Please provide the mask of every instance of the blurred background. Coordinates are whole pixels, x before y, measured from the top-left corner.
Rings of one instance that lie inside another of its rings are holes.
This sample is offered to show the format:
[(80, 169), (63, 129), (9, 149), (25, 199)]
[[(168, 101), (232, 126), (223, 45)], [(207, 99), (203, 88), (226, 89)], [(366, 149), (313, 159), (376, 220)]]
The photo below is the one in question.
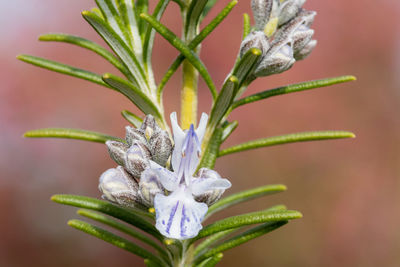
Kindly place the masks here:
[[(316, 130), (348, 130), (357, 133), (357, 139), (294, 144), (262, 149), (228, 156), (219, 159), (216, 167), (222, 176), (229, 178), (234, 183), (230, 193), (266, 184), (281, 183), (288, 185), (288, 192), (263, 198), (225, 211), (224, 216), (265, 208), (279, 203), (303, 212), (305, 216), (270, 234), (225, 253), (221, 266), (400, 266), (400, 120), (400, 33), (399, 28), (400, 2), (395, 0), (348, 0), (326, 1), (308, 0), (304, 7), (318, 12), (313, 28), (319, 44), (311, 56), (283, 74), (257, 80), (246, 93), (253, 93), (280, 85), (348, 74), (357, 75), (357, 82), (273, 98), (237, 109), (230, 117), (241, 122), (238, 129), (225, 144), (230, 145), (258, 138), (296, 132)], [(93, 0), (20, 0), (2, 1), (0, 12), (0, 74), (1, 78), (0, 101), (0, 266), (142, 266), (142, 260), (128, 253), (67, 226), (68, 219), (77, 217), (75, 208), (54, 204), (49, 197), (58, 192), (100, 197), (97, 187), (99, 174), (115, 165), (108, 156), (104, 145), (80, 141), (55, 139), (23, 139), (22, 134), (27, 130), (48, 127), (62, 127), (81, 128), (123, 137), (126, 122), (120, 115), (122, 109), (137, 110), (119, 94), (88, 82), (61, 75), (20, 62), (15, 57), (19, 52), (56, 60), (100, 73), (109, 72), (112, 67), (91, 52), (67, 44), (39, 43), (36, 38), (42, 33), (63, 32), (78, 35), (103, 43), (79, 13), (94, 6)], [(242, 30), (242, 14), (250, 11), (250, 0), (242, 0), (227, 19), (204, 43), (201, 56), (217, 84), (221, 84), (232, 66), (239, 47)], [(178, 53), (167, 43), (157, 36), (153, 63), (158, 80)], [(179, 100), (180, 74), (176, 74), (166, 89), (167, 112), (177, 109)], [(172, 3), (162, 21), (176, 32), (180, 31), (180, 18), (177, 6)], [(202, 81), (200, 87), (200, 111), (210, 111), (210, 95)], [(220, 1), (210, 14), (211, 19), (228, 1)]]

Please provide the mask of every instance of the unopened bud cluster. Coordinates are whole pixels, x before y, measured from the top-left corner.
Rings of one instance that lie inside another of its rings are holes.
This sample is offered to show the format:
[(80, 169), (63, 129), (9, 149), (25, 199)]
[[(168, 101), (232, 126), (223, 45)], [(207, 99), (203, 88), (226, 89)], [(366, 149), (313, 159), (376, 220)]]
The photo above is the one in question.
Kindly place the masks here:
[(252, 9), (256, 24), (254, 30), (243, 40), (240, 50), (240, 56), (243, 56), (250, 48), (257, 48), (261, 50), (262, 56), (259, 63), (254, 72), (255, 77), (266, 76), (283, 72), (291, 68), (296, 61), (306, 58), (312, 51), (318, 42), (312, 39), (314, 32), (311, 28), (316, 12), (303, 9), (302, 7), (306, 0), (252, 0)]
[[(105, 171), (101, 176), (99, 182), (99, 190), (103, 193), (102, 198), (119, 205), (127, 207), (146, 208), (154, 207), (154, 199), (157, 194), (168, 195), (168, 192), (161, 183), (159, 178), (161, 169), (169, 169), (172, 167), (170, 163), (171, 157), (173, 150), (173, 145), (168, 133), (160, 128), (157, 124), (153, 116), (147, 114), (140, 128), (126, 127), (126, 135), (125, 142), (113, 141), (107, 141), (106, 143), (110, 157), (120, 166)], [(196, 201), (206, 203), (208, 206), (216, 202), (221, 196), (224, 191), (216, 189), (208, 191), (196, 197)], [(221, 178), (217, 172), (206, 168), (202, 168), (193, 176), (198, 179), (215, 178)]]

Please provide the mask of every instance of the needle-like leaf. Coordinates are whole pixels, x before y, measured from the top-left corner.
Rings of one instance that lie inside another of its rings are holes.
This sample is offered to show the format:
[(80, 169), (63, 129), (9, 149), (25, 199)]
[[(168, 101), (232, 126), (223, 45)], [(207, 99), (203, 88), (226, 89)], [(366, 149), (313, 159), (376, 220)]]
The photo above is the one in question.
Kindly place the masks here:
[(86, 70), (81, 69), (68, 65), (53, 61), (38, 57), (27, 55), (18, 55), (16, 58), (27, 63), (43, 68), (60, 73), (87, 80), (106, 87), (110, 87), (104, 83), (100, 75)]
[(106, 49), (100, 45), (96, 43), (81, 37), (67, 34), (59, 33), (53, 33), (49, 34), (40, 35), (39, 40), (44, 41), (62, 42), (72, 44), (92, 51), (99, 55), (108, 61), (118, 69), (125, 75), (129, 74), (129, 73), (125, 66), (121, 62), (118, 58), (117, 58), (110, 52)]
[(108, 202), (92, 198), (80, 196), (70, 195), (55, 195), (50, 199), (53, 201), (61, 204), (73, 206), (97, 211), (103, 213), (121, 220), (130, 224), (154, 236), (159, 240), (163, 240), (163, 238), (153, 225), (137, 213), (133, 211), (129, 211), (126, 209), (119, 207)]
[(140, 128), (141, 125), (143, 121), (141, 118), (129, 111), (125, 110), (124, 109), (121, 113), (122, 116), (136, 128)]
[(120, 92), (130, 99), (139, 109), (143, 111), (144, 114), (151, 114), (158, 118), (161, 118), (161, 116), (158, 109), (145, 93), (137, 88), (135, 85), (128, 81), (114, 75), (108, 73), (103, 75), (103, 81), (111, 87)]
[[(239, 228), (235, 228), (220, 232), (218, 232), (210, 236), (203, 241), (199, 244), (196, 247), (193, 253), (193, 254), (196, 258), (198, 254), (199, 255), (204, 254), (207, 250), (211, 249), (214, 244), (220, 241), (231, 234), (242, 229), (240, 226)], [(264, 211), (278, 211), (287, 210), (286, 206), (282, 205), (277, 205), (269, 208)]]
[(103, 16), (110, 27), (114, 30), (116, 34), (122, 38), (126, 45), (132, 47), (131, 40), (127, 30), (124, 24), (123, 23), (121, 14), (118, 12), (117, 7), (115, 1), (109, 0), (95, 0), (103, 15)]
[(67, 224), (74, 228), (103, 240), (118, 247), (128, 251), (136, 255), (146, 259), (150, 259), (155, 262), (163, 266), (164, 264), (163, 260), (137, 245), (127, 240), (99, 227), (93, 225), (79, 220), (70, 220)]
[(210, 128), (213, 129), (217, 126), (227, 111), (230, 107), (235, 96), (237, 91), (239, 82), (237, 77), (232, 75), (227, 79), (222, 88), (213, 106), (210, 114), (209, 125)]
[(260, 139), (240, 144), (220, 151), (218, 156), (222, 156), (243, 151), (259, 148), (277, 145), (284, 144), (301, 142), (314, 141), (335, 139), (354, 138), (356, 137), (353, 133), (344, 131), (321, 131), (319, 132), (307, 132), (291, 134)]
[(142, 42), (140, 34), (139, 25), (137, 21), (136, 13), (135, 12), (136, 8), (134, 4), (134, 0), (119, 0), (119, 10), (122, 16), (123, 21), (125, 25), (126, 31), (128, 33), (133, 50), (138, 60), (141, 64), (143, 60), (143, 51)]
[(274, 96), (303, 91), (318, 88), (329, 86), (341, 83), (348, 82), (356, 80), (355, 76), (340, 76), (342, 77), (337, 77), (307, 82), (290, 85), (268, 90), (246, 97), (236, 101), (233, 103), (232, 108), (234, 109), (240, 106), (268, 98)]
[(221, 144), (221, 140), (223, 129), (219, 127), (214, 130), (214, 131), (208, 144), (204, 149), (203, 147), (203, 156), (199, 165), (199, 168), (206, 168), (213, 169), (217, 158), (218, 156), (218, 152)]
[(186, 36), (193, 36), (195, 33), (198, 26), (201, 15), (206, 5), (209, 0), (198, 0), (196, 1), (191, 1), (187, 11), (186, 18), (185, 28), (184, 31)]
[(23, 137), (36, 138), (57, 138), (74, 139), (94, 142), (103, 143), (109, 140), (113, 140), (122, 142), (126, 142), (123, 139), (116, 137), (97, 132), (89, 131), (78, 129), (56, 128), (46, 128), (44, 129), (32, 130), (25, 133)]
[(219, 253), (215, 255), (214, 255), (211, 257), (207, 259), (206, 259), (198, 265), (196, 266), (201, 267), (213, 267), (217, 265), (222, 259), (223, 257), (223, 253)]
[(97, 212), (90, 211), (90, 210), (81, 209), (76, 212), (80, 215), (89, 218), (107, 225), (127, 234), (149, 245), (159, 252), (163, 257), (168, 257), (167, 253), (166, 253), (165, 249), (160, 246), (154, 241), (150, 238), (145, 235), (126, 225), (119, 222)]
[(132, 51), (115, 31), (103, 20), (94, 13), (89, 11), (85, 11), (81, 14), (88, 22), (102, 37), (120, 58), (127, 68), (131, 74), (136, 79), (133, 81), (137, 87), (144, 91), (149, 90), (148, 85), (146, 81), (144, 72), (141, 66), (136, 57)]
[(223, 130), (221, 139), (221, 143), (225, 142), (232, 133), (238, 126), (238, 121), (234, 121), (232, 122), (225, 122), (227, 123), (223, 125)]
[(277, 184), (279, 185), (268, 185), (255, 188), (237, 193), (226, 197), (221, 199), (213, 205), (209, 207), (208, 212), (206, 218), (210, 217), (213, 214), (217, 212), (227, 208), (234, 205), (257, 198), (276, 193), (282, 192), (287, 190), (286, 185)]
[(181, 40), (171, 31), (163, 25), (155, 18), (151, 15), (142, 13), (140, 16), (145, 20), (161, 35), (173, 46), (183, 54), (186, 58), (199, 72), (205, 81), (210, 90), (212, 94), (213, 98), (216, 98), (217, 94), (215, 86), (205, 66), (194, 52)]
[(223, 219), (218, 221), (203, 228), (195, 238), (191, 240), (193, 242), (199, 239), (213, 234), (219, 232), (247, 225), (263, 223), (270, 222), (278, 222), (301, 218), (302, 214), (297, 211), (288, 210), (280, 211), (268, 211), (255, 212), (234, 216)]
[(243, 16), (243, 39), (245, 39), (250, 32), (251, 30), (251, 24), (250, 17), (246, 12)]
[(217, 254), (235, 247), (252, 240), (256, 238), (266, 234), (278, 228), (279, 228), (287, 223), (287, 221), (281, 221), (277, 222), (268, 222), (250, 229), (224, 242), (220, 245), (208, 251), (202, 255), (200, 253), (195, 260), (195, 263), (200, 263), (205, 259), (213, 256)]

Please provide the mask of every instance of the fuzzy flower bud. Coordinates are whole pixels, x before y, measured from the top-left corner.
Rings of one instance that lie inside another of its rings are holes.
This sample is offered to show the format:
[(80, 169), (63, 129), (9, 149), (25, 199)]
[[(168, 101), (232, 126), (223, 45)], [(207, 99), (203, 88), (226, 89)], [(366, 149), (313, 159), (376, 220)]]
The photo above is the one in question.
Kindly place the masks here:
[(272, 75), (270, 74), (275, 74), (283, 72), (287, 70), (292, 67), (295, 62), (293, 55), (292, 42), (285, 40), (281, 40), (272, 44), (271, 48), (262, 59), (259, 65), (256, 69), (254, 74), (258, 77)]
[(154, 161), (162, 166), (166, 166), (166, 164), (172, 152), (172, 143), (167, 132), (165, 131), (161, 131), (161, 130), (152, 134), (152, 135), (149, 141), (150, 150), (151, 152), (153, 162)]
[[(215, 188), (202, 193), (202, 194), (195, 197), (195, 200), (199, 202), (203, 202), (210, 206), (220, 199), (225, 190), (226, 189), (215, 189)], [(195, 185), (198, 181), (206, 179), (222, 179), (221, 177), (216, 171), (205, 168), (201, 168), (194, 177), (193, 182)]]
[(317, 40), (311, 40), (304, 48), (294, 55), (294, 56), (296, 60), (302, 60), (309, 56), (313, 50), (316, 46), (317, 44)]
[(137, 141), (126, 151), (125, 158), (125, 167), (129, 173), (133, 175), (134, 178), (140, 179), (141, 175), (141, 174), (145, 169), (149, 167), (149, 162), (151, 155), (149, 150), (146, 145), (138, 141)]
[(246, 52), (252, 48), (257, 48), (261, 50), (262, 54), (266, 53), (270, 47), (270, 45), (268, 41), (268, 37), (265, 35), (263, 31), (256, 31), (252, 32), (242, 41), (240, 49), (240, 57), (242, 57)]
[(109, 169), (103, 173), (100, 177), (99, 182), (99, 190), (103, 193), (102, 198), (114, 203), (118, 204), (123, 206), (132, 207), (140, 203), (140, 198), (138, 194), (138, 185), (132, 176), (128, 173), (120, 166), (116, 168)]
[(108, 140), (110, 141), (106, 141), (106, 146), (107, 146), (110, 157), (119, 165), (125, 166), (125, 155), (129, 147), (127, 144), (120, 142), (116, 141), (112, 141)]
[(282, 25), (294, 18), (300, 10), (303, 5), (306, 1), (307, 0), (286, 0), (280, 5), (279, 14), (279, 25)]
[(260, 31), (263, 31), (265, 26), (269, 20), (270, 18), (274, 0), (252, 0), (251, 2), (251, 6), (256, 24), (256, 29)]

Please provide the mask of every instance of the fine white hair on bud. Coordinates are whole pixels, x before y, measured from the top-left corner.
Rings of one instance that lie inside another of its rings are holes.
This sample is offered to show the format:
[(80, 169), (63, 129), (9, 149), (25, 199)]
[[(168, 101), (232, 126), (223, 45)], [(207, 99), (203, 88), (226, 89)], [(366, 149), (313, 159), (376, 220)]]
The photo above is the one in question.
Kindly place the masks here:
[(268, 37), (265, 35), (263, 31), (253, 31), (242, 41), (240, 49), (240, 57), (242, 57), (246, 52), (252, 48), (257, 48), (261, 50), (262, 54), (266, 53), (270, 47), (269, 40), (268, 42)]
[(273, 5), (273, 0), (252, 0), (251, 2), (251, 6), (253, 14), (256, 24), (256, 28), (257, 30), (262, 31), (269, 20), (270, 18)]
[(133, 207), (141, 203), (141, 200), (138, 194), (138, 185), (134, 178), (130, 174), (125, 171), (123, 167), (120, 166), (116, 168), (109, 169), (102, 174), (99, 179), (99, 190), (103, 193), (102, 198), (114, 203), (124, 206)]

